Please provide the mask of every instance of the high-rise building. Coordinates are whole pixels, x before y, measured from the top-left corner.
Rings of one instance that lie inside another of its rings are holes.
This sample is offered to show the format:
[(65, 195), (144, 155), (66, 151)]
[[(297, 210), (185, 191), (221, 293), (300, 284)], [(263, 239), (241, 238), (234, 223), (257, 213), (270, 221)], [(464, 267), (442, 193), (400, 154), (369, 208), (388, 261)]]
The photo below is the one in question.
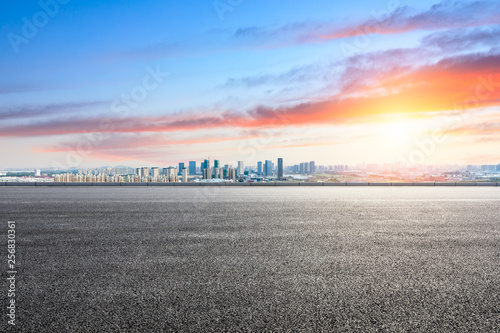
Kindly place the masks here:
[(283, 158), (278, 158), (278, 167), (277, 178), (278, 180), (282, 180), (283, 178)]
[(203, 174), (203, 179), (211, 179), (212, 177), (212, 170), (211, 166), (210, 161), (209, 159), (205, 159), (203, 165), (204, 163)]
[(238, 161), (238, 175), (244, 175), (245, 165), (244, 166), (244, 161)]
[(214, 160), (214, 168), (220, 168), (220, 160)]
[(41, 175), (41, 170), (39, 169), (35, 169), (35, 177), (40, 177)]
[(496, 167), (496, 171), (499, 172), (500, 172), (500, 165), (499, 163)]
[(304, 163), (300, 163), (299, 169), (299, 173), (303, 174), (307, 174), (310, 173), (310, 163), (306, 162), (302, 162)]
[(260, 160), (257, 164), (257, 171), (258, 175), (262, 175), (263, 171), (263, 162), (261, 161)]
[(166, 170), (166, 172), (165, 177), (168, 182), (178, 182), (178, 171), (176, 167), (168, 167)]
[(183, 167), (181, 172), (182, 182), (187, 182), (187, 168), (185, 167)]
[(236, 177), (236, 170), (231, 166), (229, 167), (228, 168), (227, 174), (228, 172), (227, 178), (230, 180), (235, 181)]
[(267, 176), (271, 176), (272, 174), (272, 161), (268, 160), (266, 160), (264, 164), (264, 174)]
[(221, 170), (223, 170), (218, 167), (214, 167), (214, 179), (218, 179), (222, 178), (221, 175)]
[(157, 167), (152, 167), (151, 170), (151, 176), (154, 177), (159, 177), (160, 175), (160, 169)]
[(196, 161), (189, 161), (189, 175), (196, 175)]
[(310, 165), (309, 169), (311, 174), (317, 173), (316, 172), (316, 170), (315, 161), (310, 161), (309, 165)]
[(141, 171), (139, 175), (144, 178), (150, 177), (149, 176), (149, 168), (147, 167), (143, 167), (142, 166)]
[(182, 175), (182, 169), (185, 167), (185, 163), (181, 163), (183, 162), (179, 163), (178, 164), (179, 175)]

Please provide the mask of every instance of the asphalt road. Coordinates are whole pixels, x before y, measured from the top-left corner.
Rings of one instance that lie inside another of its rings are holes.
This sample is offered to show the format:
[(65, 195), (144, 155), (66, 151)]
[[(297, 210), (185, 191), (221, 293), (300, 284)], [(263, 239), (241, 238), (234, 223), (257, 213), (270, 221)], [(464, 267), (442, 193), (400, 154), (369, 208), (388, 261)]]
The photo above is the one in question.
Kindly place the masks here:
[[(169, 188), (0, 188), (0, 220), (2, 244), (7, 244), (7, 220), (16, 220), (17, 289), (16, 330), (22, 332), (263, 332), (499, 332), (500, 325), (500, 188), (194, 188)], [(9, 331), (16, 331), (7, 322), (6, 312), (7, 298), (6, 267), (2, 273), (2, 325)]]

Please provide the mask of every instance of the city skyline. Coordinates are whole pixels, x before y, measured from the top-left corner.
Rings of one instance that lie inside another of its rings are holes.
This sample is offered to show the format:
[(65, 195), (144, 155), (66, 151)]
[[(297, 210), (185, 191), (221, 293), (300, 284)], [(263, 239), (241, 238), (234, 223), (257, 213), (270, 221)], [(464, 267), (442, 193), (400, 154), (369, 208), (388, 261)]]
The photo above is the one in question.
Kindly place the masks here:
[(160, 1), (131, 2), (126, 6), (116, 0), (109, 1), (106, 5), (57, 0), (41, 0), (21, 4), (9, 2), (1, 5), (0, 76), (0, 168), (43, 167), (77, 168), (101, 165), (170, 165), (209, 153), (234, 165), (240, 160), (251, 165), (280, 156), (290, 163), (313, 160), (322, 165), (370, 163), (443, 164), (497, 164), (500, 138), (500, 20), (500, 2), (491, 0), (473, 1), (426, 0), (408, 3), (384, 0), (337, 3), (321, 0), (310, 3), (275, 1), (200, 1), (168, 3)]

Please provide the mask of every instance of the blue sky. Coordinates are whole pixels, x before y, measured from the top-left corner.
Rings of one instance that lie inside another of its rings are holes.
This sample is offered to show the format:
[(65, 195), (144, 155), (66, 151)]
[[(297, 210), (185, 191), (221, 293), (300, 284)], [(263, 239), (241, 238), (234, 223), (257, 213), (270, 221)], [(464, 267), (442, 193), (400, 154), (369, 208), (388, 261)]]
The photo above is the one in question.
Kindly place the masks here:
[[(494, 1), (315, 1), (309, 2), (232, 0), (210, 1), (119, 1), (50, 1), (4, 1), (0, 7), (0, 141), (3, 156), (0, 167), (43, 166), (83, 166), (125, 164), (133, 165), (170, 164), (209, 156), (232, 162), (244, 159), (249, 165), (261, 159), (274, 159), (281, 156), (291, 163), (314, 159), (323, 164), (410, 161), (418, 141), (426, 140), (444, 112), (451, 117), (457, 108), (450, 105), (465, 100), (480, 78), (497, 77), (498, 40), (494, 37), (500, 18), (499, 4)], [(486, 115), (494, 127), (498, 118), (494, 89), (489, 97), (468, 111), (446, 143), (436, 144), (436, 150), (417, 163), (470, 163), (497, 162), (488, 152), (498, 144), (496, 130), (482, 129), (475, 119)], [(442, 70), (456, 79), (456, 63), (470, 71), (462, 73), (472, 88), (449, 86), (453, 80), (443, 80), (435, 84), (447, 98), (438, 102), (423, 92), (430, 101), (416, 108), (411, 94), (404, 95), (408, 106), (401, 107), (402, 91), (432, 68), (434, 77)], [(265, 118), (271, 110), (283, 112), (285, 119), (278, 124)], [(126, 97), (135, 99), (125, 113), (116, 112), (116, 106), (126, 105)], [(412, 137), (397, 137), (407, 127), (418, 128)], [(380, 134), (380, 127), (395, 128), (392, 138)], [(380, 154), (374, 154), (373, 143), (384, 146)], [(154, 71), (162, 73), (159, 82), (150, 77)], [(101, 118), (113, 124), (111, 128), (102, 128)], [(463, 142), (468, 142), (471, 151), (464, 152)], [(452, 42), (463, 47), (447, 47)], [(461, 89), (460, 95), (449, 93)], [(142, 144), (126, 146), (126, 142)], [(398, 145), (404, 138), (405, 146)]]

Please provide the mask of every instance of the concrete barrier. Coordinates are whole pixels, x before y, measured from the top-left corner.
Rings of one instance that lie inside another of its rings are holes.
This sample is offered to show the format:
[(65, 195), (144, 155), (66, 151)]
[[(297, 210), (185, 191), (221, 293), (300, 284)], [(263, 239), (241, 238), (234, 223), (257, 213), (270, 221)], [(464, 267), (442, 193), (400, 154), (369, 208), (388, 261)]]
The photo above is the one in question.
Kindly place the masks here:
[(299, 182), (300, 186), (323, 186), (323, 183), (321, 182)]
[(36, 186), (35, 182), (6, 182), (6, 186)]
[(392, 183), (386, 183), (380, 182), (378, 183), (370, 183), (367, 185), (372, 186), (392, 186)]
[(392, 186), (414, 186), (414, 183), (404, 182), (394, 182), (396, 183), (391, 183)]
[(461, 183), (460, 182), (456, 183), (456, 186), (477, 186), (476, 183), (477, 182), (465, 182)]
[(187, 182), (185, 183), (173, 183), (177, 185), (173, 185), (175, 186), (200, 186), (201, 183), (197, 182)]
[(326, 182), (325, 181), (324, 186), (346, 186), (347, 183), (343, 182), (336, 183), (334, 182)]
[(118, 182), (94, 182), (93, 181), (92, 186), (120, 186), (120, 183)]
[(476, 182), (477, 186), (497, 186), (497, 183), (495, 182), (477, 182), (477, 184)]
[[(226, 182), (199, 182), (200, 186), (215, 186), (219, 187), (222, 186), (226, 186)], [(181, 184), (180, 186), (182, 186)]]
[(276, 182), (253, 182), (249, 184), (251, 185), (249, 186), (276, 186)]
[(148, 186), (148, 183), (144, 182), (123, 182), (125, 183), (121, 183), (122, 185), (120, 186)]
[(60, 182), (61, 186), (93, 186), (93, 183), (88, 182)]
[(148, 181), (147, 186), (175, 186), (176, 183), (170, 182), (149, 182)]
[(6, 182), (0, 182), (0, 186), (6, 186)]
[(298, 186), (301, 184), (298, 182), (276, 182), (276, 186)]
[(59, 183), (55, 182), (35, 182), (35, 186), (62, 186)]
[(456, 183), (454, 182), (437, 182), (436, 181), (435, 186), (456, 186)]
[(435, 186), (435, 183), (433, 182), (420, 183), (416, 182), (417, 183), (413, 183), (413, 186)]
[(347, 186), (367, 186), (370, 184), (366, 182), (361, 182), (359, 183), (347, 183)]
[(243, 182), (239, 183), (241, 182), (230, 182), (226, 184), (228, 185), (226, 186), (250, 186), (250, 183), (246, 182), (245, 183)]

